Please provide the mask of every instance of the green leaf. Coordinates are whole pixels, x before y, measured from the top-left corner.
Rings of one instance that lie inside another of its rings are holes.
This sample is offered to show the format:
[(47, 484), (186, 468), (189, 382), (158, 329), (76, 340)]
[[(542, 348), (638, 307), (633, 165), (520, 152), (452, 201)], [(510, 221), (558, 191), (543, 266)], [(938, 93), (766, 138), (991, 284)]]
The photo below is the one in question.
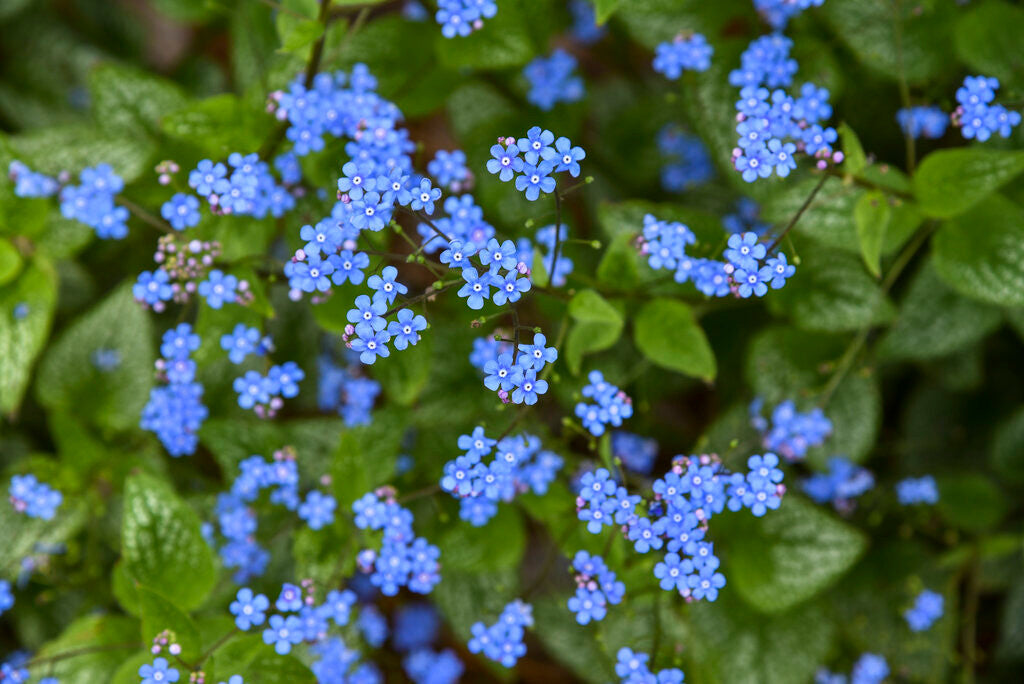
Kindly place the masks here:
[(985, 476), (977, 473), (960, 473), (956, 475), (936, 477), (939, 493), (938, 510), (949, 523), (968, 532), (981, 533), (995, 528), (1009, 510), (1010, 506), (1002, 492), (992, 481)]
[[(78, 649), (90, 649), (72, 658), (54, 660), (45, 670), (47, 675), (55, 677), (63, 684), (94, 684), (98, 682), (110, 682), (121, 664), (132, 650), (144, 648), (144, 644), (139, 641), (139, 623), (136, 619), (115, 615), (91, 614), (76, 619), (67, 626), (59, 637), (42, 646), (34, 656), (44, 659), (67, 653)], [(124, 647), (136, 643), (136, 647)], [(140, 680), (136, 673), (135, 681)]]
[(493, 623), (498, 617), (506, 604), (520, 595), (516, 569), (510, 568), (492, 572), (470, 572), (455, 570), (444, 573), (442, 580), (435, 588), (431, 596), (434, 603), (445, 617), (458, 639), (464, 642), (470, 638), (472, 623), (482, 620), (486, 623)]
[(330, 467), (331, 455), (338, 446), (340, 437), (346, 428), (341, 418), (324, 417), (271, 422), (265, 420), (237, 418), (214, 418), (206, 421), (200, 431), (200, 440), (211, 451), (226, 477), (233, 479), (237, 471), (237, 464), (249, 456), (257, 454), (269, 457), (275, 450), (287, 445), (296, 447), (302, 460), (312, 472), (326, 472)]
[[(123, 430), (136, 427), (152, 386), (155, 355), (152, 339), (153, 335), (149, 314), (133, 299), (130, 283), (126, 283), (93, 309), (83, 315), (64, 331), (42, 359), (36, 384), (36, 397), (44, 407), (70, 409), (104, 427)], [(121, 361), (115, 369), (107, 371), (97, 368), (91, 359), (98, 350), (115, 350)]]
[(1002, 477), (1015, 483), (1024, 483), (1024, 407), (1019, 407), (1014, 413), (997, 427), (991, 444), (989, 459), (992, 468)]
[(0, 286), (6, 285), (17, 276), (21, 269), (23, 261), (19, 252), (8, 240), (0, 238)]
[(880, 277), (880, 262), (882, 246), (889, 222), (891, 213), (889, 205), (884, 194), (878, 191), (863, 194), (854, 207), (854, 219), (863, 260), (869, 271), (876, 277)]
[(959, 20), (955, 29), (955, 45), (958, 56), (976, 72), (998, 78), (1003, 86), (1020, 85), (1024, 79), (1024, 45), (1019, 38), (1024, 32), (1024, 8), (999, 0), (987, 0), (986, 2), (974, 3)]
[(403, 430), (407, 416), (401, 412), (377, 410), (371, 424), (351, 427), (342, 432), (330, 465), (334, 492), (340, 510), (346, 510), (355, 500), (376, 487), (386, 483), (394, 475), (394, 467), (401, 445)]
[(622, 0), (592, 0), (595, 10), (595, 19), (597, 24), (601, 25), (605, 24), (616, 10), (620, 4)]
[(394, 350), (389, 357), (378, 359), (372, 368), (373, 377), (380, 382), (388, 397), (401, 406), (410, 406), (415, 402), (427, 385), (431, 371), (433, 359), (433, 337), (427, 329), (416, 345), (408, 347), (403, 351)]
[(855, 563), (867, 546), (866, 538), (861, 532), (793, 492), (783, 497), (782, 506), (758, 519), (745, 512), (716, 518), (715, 534), (716, 548), (723, 551), (723, 567), (728, 569), (729, 589), (733, 589), (757, 610), (769, 613), (782, 612), (818, 594), (833, 583)]
[(208, 673), (207, 682), (227, 681), (230, 676), (240, 674), (246, 684), (313, 684), (316, 680), (311, 671), (293, 655), (282, 656), (277, 654), (272, 647), (263, 643), (258, 634), (245, 634), (233, 638), (217, 651), (213, 659), (213, 677)]
[[(168, 598), (150, 588), (141, 585), (136, 588), (138, 594), (142, 623), (142, 643), (149, 644), (164, 630), (170, 630), (173, 634), (173, 640), (182, 646), (181, 658), (191, 662), (199, 656), (201, 647), (198, 630), (192, 619), (178, 608)], [(183, 582), (185, 578), (183, 577), (178, 580)]]
[(842, 142), (842, 148), (845, 156), (842, 169), (844, 173), (856, 176), (862, 172), (867, 165), (867, 159), (861, 143), (857, 135), (847, 123), (844, 122), (837, 128)]
[(601, 258), (596, 273), (599, 282), (611, 288), (630, 291), (640, 282), (641, 257), (634, 245), (634, 237), (627, 232), (623, 232), (614, 236)]
[(580, 372), (583, 355), (612, 347), (620, 337), (624, 324), (623, 316), (617, 309), (594, 290), (587, 289), (578, 292), (568, 304), (568, 313), (576, 322), (566, 341), (566, 361), (574, 375)]
[(899, 313), (888, 332), (879, 343), (877, 350), (880, 357), (890, 359), (925, 359), (942, 357), (971, 346), (988, 335), (1000, 325), (1002, 317), (999, 309), (966, 299), (958, 294), (937, 275), (931, 261), (927, 261), (920, 269), (913, 279), (899, 309)]
[(647, 303), (640, 309), (634, 321), (634, 339), (637, 346), (646, 357), (659, 366), (711, 382), (715, 377), (717, 369), (714, 354), (703, 331), (695, 319), (691, 310), (684, 302), (660, 297)]
[[(0, 411), (7, 414), (16, 413), (30, 377), (35, 359), (44, 347), (49, 331), (56, 303), (57, 278), (52, 266), (46, 261), (38, 258), (33, 260), (15, 281), (0, 288)], [(28, 313), (22, 318), (15, 318), (14, 311), (20, 304)]]
[(139, 473), (126, 478), (124, 492), (124, 509), (121, 535), (123, 563), (126, 574), (137, 582), (152, 587), (159, 587), (169, 600), (182, 609), (190, 610), (200, 606), (212, 588), (216, 578), (212, 551), (201, 536), (198, 516), (162, 481), (150, 475)]
[(143, 137), (156, 133), (159, 120), (166, 113), (183, 107), (187, 101), (185, 94), (176, 84), (157, 77), (153, 73), (118, 64), (102, 64), (91, 71), (88, 84), (93, 115), (102, 130), (117, 135)]
[(465, 37), (446, 38), (437, 32), (435, 48), (440, 64), (448, 68), (501, 69), (522, 66), (534, 56), (535, 49), (528, 31), (528, 22), (535, 21), (537, 17), (527, 18), (519, 3), (506, 3), (494, 17), (485, 21), (482, 28)]
[(965, 214), (943, 224), (933, 238), (934, 261), (937, 272), (953, 289), (971, 298), (999, 305), (1010, 306), (1024, 306), (1024, 209), (1001, 196), (995, 195)]
[(217, 6), (209, 0), (153, 0), (153, 4), (162, 12), (173, 19), (184, 22), (200, 22), (208, 18), (217, 10)]
[(805, 330), (828, 332), (853, 331), (863, 327), (888, 322), (896, 313), (891, 303), (882, 293), (877, 283), (866, 271), (863, 262), (852, 253), (816, 246), (800, 249), (802, 260), (794, 275), (783, 289), (771, 292), (766, 301), (773, 312), (788, 314), (797, 326)]
[[(66, 495), (55, 517), (50, 520), (29, 517), (14, 510), (13, 505), (0, 506), (0, 546), (8, 557), (19, 559), (30, 556), (35, 552), (37, 544), (57, 546), (65, 544), (82, 530), (86, 523), (90, 512), (84, 500)], [(62, 480), (50, 478), (42, 468), (56, 466), (54, 461), (33, 458), (21, 464), (27, 472), (35, 472), (42, 481), (46, 481), (57, 489), (66, 491)], [(0, 567), (0, 578), (14, 581), (20, 570), (19, 563), (9, 563)], [(52, 471), (55, 477), (64, 474), (59, 471)]]
[[(213, 158), (226, 158), (231, 152), (241, 149), (248, 149), (252, 140), (267, 139), (274, 124), (272, 117), (263, 110), (254, 111), (252, 107), (245, 105), (236, 95), (222, 94), (194, 102), (165, 113), (160, 120), (160, 130), (167, 135), (188, 143)], [(238, 217), (225, 217), (232, 219), (231, 224), (237, 227)]]
[[(807, 410), (822, 391), (849, 341), (846, 336), (812, 335), (792, 328), (774, 327), (763, 331), (754, 338), (748, 349), (745, 376), (755, 394), (764, 397), (767, 411), (785, 399), (795, 400), (799, 410)], [(851, 372), (846, 374), (824, 411), (833, 423), (833, 433), (822, 446), (808, 451), (808, 461), (822, 468), (828, 457), (838, 453), (860, 462), (874, 446), (881, 421), (881, 398), (876, 377)]]
[(763, 615), (752, 611), (731, 595), (729, 584), (715, 603), (700, 601), (689, 606), (692, 635), (690, 651), (695, 662), (687, 672), (687, 681), (694, 674), (694, 681), (713, 682), (728, 682), (732, 684), (802, 684), (812, 680), (815, 672), (827, 658), (835, 633), (835, 627), (819, 604), (810, 603), (781, 614)]
[(949, 67), (952, 59), (949, 48), (954, 10), (952, 5), (943, 2), (915, 5), (908, 3), (894, 3), (889, 0), (829, 0), (820, 10), (831, 24), (836, 35), (848, 45), (862, 62), (879, 73), (895, 80), (903, 76), (911, 83), (925, 82), (942, 73)]
[(526, 534), (522, 517), (514, 507), (499, 505), (498, 512), (485, 527), (476, 527), (463, 520), (452, 521), (444, 525), (445, 532), (437, 540), (445, 568), (470, 572), (499, 571), (520, 566), (526, 546)]
[(973, 147), (941, 150), (936, 151), (925, 157), (913, 179), (914, 193), (923, 212), (927, 215), (942, 218), (949, 218), (963, 213), (1024, 171), (1024, 151), (997, 150)]
[(324, 33), (324, 24), (318, 20), (320, 3), (316, 0), (283, 0), (281, 9), (276, 14), (276, 26), (283, 50), (289, 52), (300, 52), (318, 40)]

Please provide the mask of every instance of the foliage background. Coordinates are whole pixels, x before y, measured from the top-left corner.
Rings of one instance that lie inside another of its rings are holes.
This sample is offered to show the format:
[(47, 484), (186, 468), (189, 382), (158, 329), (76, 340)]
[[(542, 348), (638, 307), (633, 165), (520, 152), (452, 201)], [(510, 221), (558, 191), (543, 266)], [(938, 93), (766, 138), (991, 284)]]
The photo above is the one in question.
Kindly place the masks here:
[[(596, 49), (574, 47), (586, 79), (587, 99), (544, 113), (525, 104), (521, 65), (567, 40), (568, 12), (558, 0), (505, 0), (494, 20), (468, 39), (444, 40), (435, 24), (408, 22), (386, 1), (369, 8), (338, 0), (326, 31), (316, 21), (316, 0), (285, 0), (286, 13), (256, 0), (6, 0), (0, 6), (0, 167), (17, 158), (48, 174), (107, 161), (127, 180), (126, 197), (152, 211), (166, 198), (151, 167), (166, 158), (190, 169), (199, 159), (270, 148), (278, 132), (264, 99), (303, 69), (322, 34), (324, 71), (366, 62), (407, 117), (423, 163), (437, 149), (465, 149), (477, 178), (475, 197), (499, 232), (521, 236), (550, 220), (550, 206), (527, 202), (482, 171), (493, 138), (540, 124), (585, 146), (591, 183), (569, 205), (572, 235), (601, 241), (601, 250), (573, 244), (578, 303), (533, 297), (524, 317), (551, 330), (570, 326), (551, 392), (521, 424), (576, 465), (601, 449), (562, 425), (587, 368), (598, 367), (629, 392), (638, 410), (626, 427), (659, 440), (662, 466), (675, 454), (714, 450), (734, 464), (757, 448), (745, 418), (750, 398), (820, 400), (826, 391), (836, 434), (806, 464), (812, 470), (836, 452), (870, 467), (879, 483), (847, 518), (808, 502), (793, 485), (781, 510), (759, 521), (724, 516), (713, 532), (729, 582), (718, 602), (684, 607), (674, 596), (651, 591), (650, 563), (618, 542), (607, 556), (629, 588), (626, 602), (595, 627), (579, 628), (563, 605), (572, 585), (563, 555), (604, 544), (581, 531), (564, 478), (546, 498), (522, 497), (481, 531), (460, 523), (447, 495), (416, 500), (417, 532), (441, 547), (445, 577), (432, 597), (446, 618), (445, 644), (462, 649), (471, 623), (494, 615), (506, 601), (529, 590), (538, 620), (527, 657), (513, 676), (467, 658), (466, 682), (490, 679), (605, 681), (618, 646), (656, 652), (659, 664), (680, 663), (693, 682), (802, 682), (824, 663), (843, 670), (863, 651), (883, 652), (900, 681), (1008, 680), (1024, 659), (1021, 498), (1024, 481), (1024, 398), (1021, 345), (1024, 328), (1024, 192), (1022, 135), (965, 148), (956, 131), (909, 150), (893, 117), (904, 102), (950, 104), (965, 73), (999, 76), (1005, 102), (1024, 98), (1024, 9), (1003, 1), (830, 0), (789, 24), (801, 76), (831, 88), (851, 176), (830, 179), (792, 233), (801, 266), (788, 287), (759, 302), (708, 302), (688, 288), (659, 280), (628, 247), (645, 211), (687, 222), (700, 236), (721, 234), (721, 218), (741, 195), (758, 200), (765, 218), (782, 226), (817, 183), (810, 173), (748, 185), (729, 169), (735, 93), (725, 78), (748, 41), (766, 31), (747, 0), (595, 0), (609, 32)], [(157, 235), (138, 219), (125, 242), (96, 241), (87, 227), (64, 219), (51, 201), (17, 199), (4, 181), (0, 187), (0, 461), (6, 476), (31, 470), (66, 493), (54, 522), (31, 521), (0, 505), (3, 576), (11, 580), (35, 542), (65, 543), (67, 552), (47, 558), (0, 623), (0, 651), (24, 648), (46, 656), (81, 647), (142, 641), (155, 614), (178, 624), (204, 647), (224, 632), (233, 586), (199, 538), (198, 527), (243, 457), (293, 444), (305, 479), (329, 473), (341, 507), (374, 486), (390, 482), (409, 493), (435, 482), (459, 435), (478, 423), (502, 429), (513, 414), (492, 402), (465, 361), (476, 331), (462, 302), (437, 302), (424, 344), (372, 367), (385, 392), (369, 428), (346, 429), (339, 418), (317, 412), (313, 379), (275, 422), (261, 422), (235, 405), (229, 365), (215, 346), (240, 311), (202, 311), (194, 322), (205, 343), (198, 355), (210, 413), (196, 456), (171, 460), (137, 421), (151, 386), (157, 336), (176, 319), (140, 311), (127, 286), (151, 261)], [(291, 305), (282, 286), (267, 282), (247, 316), (274, 335), (280, 354), (311, 372), (324, 344), (336, 346), (351, 293), (343, 288), (324, 306)], [(275, 532), (270, 578), (314, 577), (323, 583), (352, 570), (357, 541), (343, 520), (318, 534), (263, 515), (260, 526)], [(237, 270), (282, 240), (294, 250), (299, 226), (331, 206), (311, 192), (285, 220), (205, 218), (200, 231), (221, 240)], [(680, 196), (661, 192), (656, 133), (676, 121), (702, 137), (719, 169), (715, 182)], [(670, 84), (649, 69), (653, 46), (685, 29), (703, 32), (716, 49), (712, 70)], [(144, 655), (122, 650), (101, 651), (54, 664), (62, 682), (128, 681)], [(255, 681), (308, 681), (303, 664), (239, 647), (216, 658), (213, 672), (227, 676), (242, 659)], [(880, 279), (865, 266), (856, 208), (867, 195), (893, 205), (880, 250)], [(946, 616), (927, 633), (909, 633), (900, 613), (925, 585), (946, 595)], [(935, 473), (942, 497), (935, 510), (898, 507), (891, 486), (904, 476)], [(332, 145), (302, 161), (307, 182), (332, 192), (344, 153)], [(705, 335), (714, 360), (680, 344), (666, 316), (698, 321), (697, 347)], [(120, 350), (122, 366), (104, 375), (88, 359), (97, 348)], [(123, 580), (127, 566), (155, 595), (136, 594)], [(399, 453), (413, 456), (413, 470), (393, 476)], [(23, 322), (11, 316), (19, 301), (31, 306)], [(409, 269), (412, 290), (430, 284)]]

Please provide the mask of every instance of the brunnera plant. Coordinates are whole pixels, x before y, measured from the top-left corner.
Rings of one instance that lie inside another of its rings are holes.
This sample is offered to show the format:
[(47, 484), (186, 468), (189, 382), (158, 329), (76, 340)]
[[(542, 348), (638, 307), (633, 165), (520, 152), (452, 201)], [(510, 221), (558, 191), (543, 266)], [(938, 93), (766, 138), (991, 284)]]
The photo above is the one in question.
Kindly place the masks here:
[(99, 0), (81, 0), (70, 17), (46, 1), (5, 7), (0, 78), (0, 159), (10, 178), (0, 186), (0, 444), (10, 503), (0, 507), (6, 552), (0, 584), (4, 682), (217, 683), (455, 681), (785, 682), (1000, 681), (1021, 664), (1020, 495), (1024, 479), (1021, 344), (1024, 327), (1024, 152), (1021, 147), (1024, 9), (1002, 0), (723, 0), (155, 1), (124, 17)]

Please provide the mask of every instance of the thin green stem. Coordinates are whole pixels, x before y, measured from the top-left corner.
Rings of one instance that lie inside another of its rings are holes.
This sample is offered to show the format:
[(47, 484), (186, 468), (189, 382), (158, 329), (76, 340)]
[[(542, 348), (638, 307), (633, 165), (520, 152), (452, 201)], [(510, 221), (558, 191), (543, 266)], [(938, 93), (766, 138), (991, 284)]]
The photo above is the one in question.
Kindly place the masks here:
[(829, 177), (823, 173), (820, 179), (811, 192), (783, 230), (767, 248), (766, 253), (771, 253), (789, 233), (810, 206), (816, 196), (820, 191)]

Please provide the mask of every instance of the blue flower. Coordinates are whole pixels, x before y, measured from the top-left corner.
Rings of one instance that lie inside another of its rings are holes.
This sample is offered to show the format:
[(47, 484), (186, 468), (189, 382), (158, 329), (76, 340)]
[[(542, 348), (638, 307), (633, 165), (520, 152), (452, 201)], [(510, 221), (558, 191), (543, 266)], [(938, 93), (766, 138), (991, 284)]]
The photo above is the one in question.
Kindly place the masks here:
[(305, 378), (305, 374), (295, 362), (290, 361), (280, 365), (273, 366), (269, 369), (267, 379), (275, 388), (275, 392), (286, 398), (291, 398), (297, 395), (299, 391), (298, 384)]
[(547, 380), (537, 379), (535, 370), (526, 370), (518, 366), (513, 374), (512, 381), (515, 388), (512, 394), (512, 402), (518, 404), (524, 403), (531, 406), (537, 402), (539, 394), (546, 394), (548, 387)]
[(761, 280), (770, 281), (770, 284), (773, 289), (781, 289), (785, 284), (786, 280), (794, 274), (796, 269), (795, 266), (788, 264), (784, 253), (780, 252), (775, 256), (768, 259), (762, 270)]
[(528, 278), (520, 277), (518, 271), (514, 270), (510, 270), (505, 276), (501, 276), (495, 273), (491, 273), (492, 283), (496, 288), (492, 299), (495, 304), (502, 306), (507, 302), (517, 302), (521, 297), (522, 293), (529, 291), (531, 288), (531, 282)]
[(300, 238), (307, 241), (303, 248), (307, 255), (331, 254), (337, 251), (342, 242), (342, 233), (336, 222), (330, 219), (326, 219), (317, 223), (315, 227), (310, 225), (303, 226), (300, 231)]
[(199, 201), (195, 196), (182, 193), (177, 193), (161, 206), (161, 214), (171, 225), (175, 229), (180, 231), (198, 224), (200, 220)]
[(516, 172), (520, 172), (523, 167), (523, 161), (519, 156), (520, 151), (516, 145), (508, 145), (506, 148), (499, 144), (495, 144), (490, 148), (490, 152), (493, 158), (487, 162), (486, 168), (490, 174), (497, 174), (502, 182), (507, 182), (511, 180)]
[(206, 299), (208, 305), (214, 309), (220, 309), (224, 303), (231, 303), (236, 301), (235, 291), (238, 284), (237, 278), (232, 275), (226, 275), (218, 269), (213, 269), (208, 275), (207, 279), (200, 283), (198, 287), (198, 293)]
[(549, 176), (554, 167), (553, 163), (545, 161), (538, 166), (531, 164), (524, 164), (522, 174), (516, 178), (515, 185), (518, 190), (523, 192), (528, 200), (533, 201), (538, 199), (540, 192), (550, 193), (555, 190), (556, 183), (555, 179)]
[(758, 261), (766, 256), (766, 246), (759, 243), (757, 233), (747, 232), (742, 234), (732, 234), (728, 240), (728, 246), (723, 255), (736, 269), (756, 270), (759, 266)]
[(160, 350), (162, 356), (166, 359), (186, 358), (193, 352), (197, 351), (200, 345), (200, 337), (193, 333), (191, 325), (184, 323), (180, 323), (174, 328), (167, 330), (162, 337)]
[(944, 613), (944, 600), (942, 595), (929, 590), (923, 590), (916, 598), (913, 607), (904, 612), (904, 616), (911, 630), (917, 632), (924, 631), (930, 628)]
[(362, 283), (364, 276), (363, 270), (369, 266), (369, 256), (363, 252), (354, 253), (350, 250), (344, 250), (338, 254), (329, 256), (329, 260), (335, 269), (331, 279), (336, 285), (341, 285), (348, 281), (355, 285)]
[(418, 188), (413, 191), (410, 207), (413, 211), (423, 211), (428, 215), (432, 215), (434, 211), (434, 202), (440, 199), (442, 193), (439, 188), (433, 188), (429, 179), (423, 178), (420, 182)]
[(535, 333), (532, 344), (519, 344), (520, 355), (518, 361), (519, 365), (525, 368), (531, 368), (539, 371), (548, 363), (553, 363), (558, 357), (558, 350), (554, 347), (546, 347), (546, 336), (542, 333)]
[(416, 315), (409, 309), (401, 309), (397, 314), (397, 320), (390, 322), (387, 331), (393, 340), (396, 349), (403, 350), (409, 345), (416, 345), (420, 338), (420, 332), (426, 328), (427, 324), (426, 319), (421, 315)]
[(251, 370), (246, 372), (244, 376), (236, 378), (233, 383), (233, 389), (238, 393), (237, 404), (244, 409), (251, 409), (256, 404), (267, 404), (270, 400), (270, 395), (264, 377), (257, 372)]
[(269, 620), (269, 627), (263, 631), (263, 641), (267, 644), (273, 644), (276, 652), (281, 656), (290, 653), (292, 646), (301, 643), (303, 636), (303, 630), (302, 623), (298, 617), (293, 615), (286, 618), (280, 615), (272, 615)]
[(460, 269), (469, 265), (469, 258), (473, 256), (477, 250), (474, 244), (470, 242), (464, 245), (461, 240), (452, 240), (449, 244), (448, 248), (442, 252), (440, 259), (441, 263), (447, 265), (452, 269)]
[(364, 193), (376, 189), (376, 176), (373, 162), (363, 162), (349, 161), (342, 168), (343, 175), (338, 182), (338, 190), (343, 193), (347, 193), (352, 200), (358, 200), (363, 197)]
[(759, 178), (766, 178), (770, 176), (772, 172), (771, 164), (772, 158), (770, 154), (763, 145), (747, 148), (744, 154), (736, 158), (735, 165), (736, 170), (741, 172), (743, 180), (747, 182), (753, 182)]
[(796, 169), (796, 162), (793, 156), (797, 147), (792, 143), (783, 143), (778, 138), (774, 138), (768, 141), (767, 147), (772, 156), (772, 165), (776, 173), (780, 177), (787, 177), (791, 170)]
[(490, 296), (491, 278), (489, 273), (479, 274), (474, 267), (465, 267), (462, 272), (462, 276), (466, 283), (462, 286), (458, 292), (458, 296), (467, 298), (467, 304), (471, 309), (478, 310), (482, 308), (485, 300)]
[(688, 576), (688, 583), (692, 597), (698, 600), (705, 599), (712, 602), (716, 600), (718, 595), (718, 590), (725, 586), (725, 577), (710, 566), (705, 566), (699, 570), (697, 574), (692, 574)]
[(251, 627), (263, 624), (266, 611), (269, 607), (269, 600), (264, 594), (256, 594), (250, 589), (246, 587), (237, 591), (236, 600), (231, 603), (229, 607), (231, 614), (235, 616), (235, 623), (239, 630), (247, 631)]
[(559, 102), (573, 102), (582, 99), (584, 92), (583, 80), (573, 74), (578, 61), (565, 50), (558, 48), (548, 57), (538, 56), (523, 68), (523, 75), (531, 85), (526, 100), (545, 111), (552, 109)]
[(308, 493), (305, 502), (298, 507), (298, 514), (300, 518), (306, 521), (311, 529), (318, 530), (334, 521), (334, 510), (336, 506), (336, 502), (334, 498), (313, 490)]
[(507, 240), (500, 244), (496, 239), (492, 238), (487, 242), (486, 246), (479, 251), (479, 258), (483, 266), (488, 268), (491, 273), (497, 273), (499, 269), (503, 269), (510, 270), (515, 268), (517, 263), (516, 250), (515, 244), (511, 240)]
[(454, 150), (450, 152), (445, 150), (438, 150), (433, 158), (427, 165), (427, 172), (436, 179), (440, 185), (445, 186), (468, 179), (469, 171), (466, 165), (466, 154), (460, 150)]
[(372, 275), (367, 281), (368, 287), (375, 291), (373, 297), (374, 301), (382, 301), (389, 305), (393, 303), (398, 294), (405, 294), (409, 291), (406, 286), (396, 281), (398, 273), (394, 266), (387, 266), (382, 270), (380, 275)]
[[(484, 383), (487, 388), (493, 391), (501, 390), (510, 391), (513, 387), (513, 377), (518, 367), (513, 362), (512, 354), (505, 353), (498, 356), (497, 360), (488, 361), (483, 368), (485, 374)], [(482, 427), (477, 429), (482, 431)]]
[(316, 291), (325, 292), (331, 288), (331, 281), (329, 277), (335, 269), (331, 260), (322, 260), (318, 251), (307, 254), (306, 260), (295, 262), (289, 280), (289, 285), (294, 288), (309, 293)]
[(351, 221), (353, 226), (361, 230), (381, 231), (390, 219), (391, 204), (376, 191), (371, 191), (364, 194), (362, 198), (351, 203), (352, 215)]
[(647, 517), (633, 517), (628, 526), (627, 538), (634, 542), (634, 549), (639, 553), (646, 553), (651, 549), (660, 549), (664, 543), (660, 536), (664, 533), (665, 523), (663, 519), (656, 521), (653, 525)]
[(138, 301), (153, 306), (161, 302), (170, 301), (175, 291), (169, 282), (168, 274), (162, 269), (158, 269), (154, 272), (144, 271), (138, 276), (137, 282), (133, 286), (133, 297)]
[(152, 664), (144, 664), (138, 669), (138, 674), (142, 679), (141, 684), (161, 684), (178, 682), (180, 675), (177, 669), (169, 667), (168, 661), (162, 657), (156, 657)]
[(663, 42), (656, 46), (656, 55), (653, 61), (654, 70), (665, 75), (668, 79), (677, 80), (681, 75), (683, 70), (706, 71), (710, 66), (713, 49), (702, 34), (696, 33), (687, 37), (681, 34), (676, 37), (672, 42)]
[(764, 296), (768, 289), (765, 283), (767, 273), (764, 273), (764, 269), (755, 269), (748, 271), (740, 267), (733, 273), (733, 277), (738, 286), (738, 293), (743, 298), (748, 298), (752, 295), (759, 297)]
[(539, 126), (535, 126), (528, 130), (526, 138), (521, 138), (517, 140), (517, 146), (524, 154), (525, 162), (530, 165), (536, 165), (542, 158), (545, 150), (551, 149), (551, 146), (555, 138), (553, 133), (548, 130), (542, 130)]
[(585, 158), (586, 154), (582, 147), (577, 146), (573, 147), (568, 137), (561, 136), (555, 141), (554, 148), (547, 148), (542, 151), (543, 160), (554, 161), (557, 165), (553, 171), (557, 172), (568, 171), (573, 178), (578, 177), (580, 173), (579, 161)]
[(188, 183), (201, 196), (208, 196), (212, 194), (220, 195), (228, 191), (230, 184), (226, 178), (227, 168), (223, 163), (215, 163), (207, 158), (199, 162), (196, 169), (190, 172)]
[(346, 317), (349, 322), (355, 325), (355, 331), (360, 337), (364, 337), (375, 332), (383, 330), (388, 323), (383, 317), (387, 310), (387, 303), (381, 300), (372, 300), (368, 295), (359, 295), (354, 302), (354, 308), (348, 311)]
[(390, 336), (386, 331), (373, 332), (372, 328), (366, 328), (361, 333), (357, 331), (357, 337), (350, 342), (352, 349), (360, 354), (360, 360), (363, 364), (372, 365), (378, 356), (387, 358), (391, 353), (387, 346)]
[(692, 562), (687, 559), (682, 559), (677, 553), (671, 552), (665, 555), (663, 562), (657, 563), (654, 569), (654, 575), (659, 581), (660, 586), (664, 591), (682, 590), (688, 587), (687, 577), (693, 570)]
[(250, 328), (239, 322), (232, 332), (221, 336), (220, 343), (222, 349), (229, 352), (229, 358), (232, 363), (241, 364), (249, 353), (258, 353), (261, 339), (261, 332), (255, 327)]
[(575, 595), (568, 600), (568, 607), (575, 615), (576, 621), (582, 625), (588, 624), (591, 620), (598, 621), (604, 618), (607, 612), (605, 595), (601, 592), (589, 590), (583, 587), (578, 587)]

